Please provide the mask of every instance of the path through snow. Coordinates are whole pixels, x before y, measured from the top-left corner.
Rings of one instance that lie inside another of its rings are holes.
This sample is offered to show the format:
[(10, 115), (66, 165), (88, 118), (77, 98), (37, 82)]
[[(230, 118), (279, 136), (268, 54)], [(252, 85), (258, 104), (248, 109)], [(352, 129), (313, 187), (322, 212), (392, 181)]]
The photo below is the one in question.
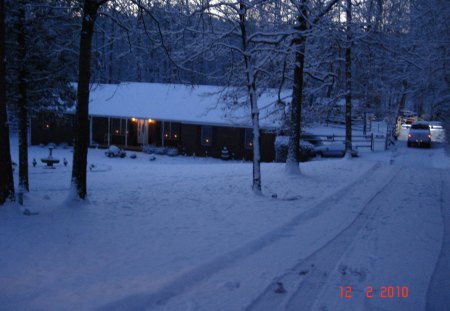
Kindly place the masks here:
[[(145, 310), (241, 310), (257, 311), (290, 310), (336, 311), (343, 310), (393, 310), (397, 311), (432, 310), (443, 310), (450, 305), (448, 292), (449, 252), (448, 242), (449, 216), (449, 161), (443, 149), (438, 146), (430, 150), (418, 149), (407, 149), (401, 140), (390, 164), (379, 164), (365, 176), (336, 194), (323, 200), (307, 213), (299, 215), (286, 225), (245, 246), (246, 252), (230, 253), (229, 261), (199, 278), (193, 278), (183, 285), (184, 279), (175, 280), (179, 290), (159, 296), (140, 295), (138, 301), (132, 296), (109, 305), (108, 308), (127, 309), (128, 303), (140, 301), (139, 308)], [(351, 298), (341, 298), (339, 286), (352, 286)], [(392, 298), (387, 297), (386, 289), (402, 290), (408, 288), (408, 297), (399, 297), (401, 292), (395, 292)]]

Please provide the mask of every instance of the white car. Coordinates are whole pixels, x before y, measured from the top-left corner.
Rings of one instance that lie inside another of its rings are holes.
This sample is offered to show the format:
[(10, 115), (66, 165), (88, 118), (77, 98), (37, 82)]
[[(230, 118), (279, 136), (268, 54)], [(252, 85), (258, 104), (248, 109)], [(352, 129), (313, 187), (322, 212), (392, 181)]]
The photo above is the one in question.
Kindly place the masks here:
[[(317, 156), (320, 157), (344, 157), (344, 156), (346, 152), (345, 145), (345, 141), (339, 141), (337, 142), (333, 142), (329, 144), (325, 144), (315, 147), (314, 150)], [(358, 153), (356, 149), (351, 151), (351, 156), (354, 157), (358, 157)]]
[(437, 121), (428, 121), (429, 124), (432, 137), (432, 142), (436, 142), (441, 143), (445, 142), (445, 131), (441, 122)]
[(410, 147), (414, 145), (418, 146), (419, 147), (423, 146), (426, 147), (431, 148), (431, 137), (432, 137), (429, 124), (427, 122), (419, 121), (411, 124), (411, 125), (408, 136), (407, 146)]

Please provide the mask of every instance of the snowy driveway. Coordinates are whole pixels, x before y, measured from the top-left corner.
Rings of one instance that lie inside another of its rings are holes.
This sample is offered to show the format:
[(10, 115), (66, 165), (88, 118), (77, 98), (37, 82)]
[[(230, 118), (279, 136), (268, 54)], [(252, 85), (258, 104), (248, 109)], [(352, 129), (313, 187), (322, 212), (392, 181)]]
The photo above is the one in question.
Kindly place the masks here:
[[(142, 154), (136, 159), (106, 159), (101, 152), (90, 151), (90, 162), (108, 169), (90, 173), (90, 202), (84, 206), (65, 206), (70, 168), (60, 167), (52, 171), (36, 168), (31, 170), (32, 191), (27, 198), (30, 209), (41, 212), (38, 216), (21, 216), (9, 208), (0, 210), (0, 242), (2, 249), (0, 260), (0, 310), (329, 310), (442, 310), (449, 305), (448, 256), (450, 162), (443, 149), (436, 145), (433, 149), (407, 149), (402, 141), (393, 154), (369, 153), (358, 159), (313, 161), (302, 166), (302, 176), (292, 178), (284, 176), (282, 164), (263, 165), (264, 197), (253, 197), (249, 188), (251, 166), (245, 163), (228, 163), (212, 160), (162, 158), (150, 163)], [(32, 155), (38, 156), (40, 149), (32, 149)], [(64, 155), (65, 150), (57, 150), (56, 154)], [(271, 193), (277, 193), (278, 199), (271, 198)]]
[(444, 240), (444, 230), (448, 233), (450, 224), (450, 199), (448, 189), (450, 185), (449, 161), (442, 148), (438, 146), (431, 150), (423, 149), (407, 149), (404, 142), (400, 141), (388, 164), (379, 163), (361, 178), (335, 194), (326, 198), (309, 211), (295, 217), (288, 223), (229, 255), (230, 264), (225, 262), (226, 258), (209, 264), (222, 267), (200, 267), (151, 295), (145, 294), (133, 295), (107, 305), (103, 310), (141, 309), (146, 310), (316, 310), (406, 310), (444, 310), (450, 305), (448, 276), (450, 271), (448, 234)]

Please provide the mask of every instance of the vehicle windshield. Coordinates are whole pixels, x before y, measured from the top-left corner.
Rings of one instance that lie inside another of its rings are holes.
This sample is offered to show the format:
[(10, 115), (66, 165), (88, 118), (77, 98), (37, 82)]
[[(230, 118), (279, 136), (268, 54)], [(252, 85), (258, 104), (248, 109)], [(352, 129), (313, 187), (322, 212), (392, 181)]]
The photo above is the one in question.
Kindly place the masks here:
[(411, 129), (429, 129), (429, 125), (427, 124), (412, 124), (411, 127)]

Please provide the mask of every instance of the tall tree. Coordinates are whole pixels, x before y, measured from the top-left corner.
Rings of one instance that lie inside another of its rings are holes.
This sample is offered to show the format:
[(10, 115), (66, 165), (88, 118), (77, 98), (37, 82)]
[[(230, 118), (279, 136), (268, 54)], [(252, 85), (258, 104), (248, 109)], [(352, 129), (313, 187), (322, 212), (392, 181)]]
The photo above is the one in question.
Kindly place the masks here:
[(19, 132), (19, 187), (21, 191), (29, 191), (28, 160), (28, 105), (27, 107), (28, 98), (27, 94), (28, 86), (27, 57), (26, 30), (26, 7), (27, 3), (26, 0), (19, 0), (17, 29), (18, 33), (17, 37), (18, 51), (17, 56), (19, 64), (18, 75), (18, 110)]
[(352, 145), (352, 58), (352, 40), (353, 42), (352, 33), (352, 0), (346, 0), (346, 39), (345, 64), (345, 77), (346, 81), (345, 100), (345, 120), (346, 128), (345, 149), (347, 157), (351, 157)]
[(80, 38), (79, 61), (79, 68), (76, 111), (75, 116), (75, 122), (73, 163), (72, 176), (72, 186), (76, 192), (76, 196), (81, 199), (85, 199), (87, 194), (87, 159), (89, 139), (89, 90), (91, 70), (91, 55), (92, 39), (94, 31), (94, 27), (98, 12), (101, 5), (105, 4), (109, 0), (84, 0), (82, 26)]
[(12, 170), (12, 164), (10, 152), (10, 147), (9, 130), (7, 117), (6, 94), (6, 75), (5, 52), (5, 9), (4, 0), (0, 0), (0, 173), (0, 205), (4, 203), (8, 199), (14, 200), (14, 186)]
[(286, 54), (286, 42), (289, 35), (280, 30), (282, 24), (274, 24), (274, 20), (267, 17), (274, 14), (274, 8), (270, 3), (242, 0), (235, 2), (220, 2), (210, 1), (204, 10), (212, 17), (209, 25), (216, 26), (211, 28), (207, 26), (196, 33), (202, 33), (202, 37), (198, 39), (193, 49), (209, 55), (226, 55), (231, 62), (227, 69), (228, 79), (228, 88), (227, 95), (235, 100), (231, 103), (227, 102), (229, 108), (233, 109), (237, 106), (244, 104), (250, 113), (253, 137), (250, 145), (253, 151), (253, 160), (252, 189), (257, 194), (262, 194), (261, 186), (260, 123), (260, 109), (258, 105), (258, 97), (273, 81), (274, 71), (269, 68), (275, 68), (280, 56)]
[(8, 18), (10, 22), (6, 30), (8, 41), (6, 55), (8, 60), (7, 73), (7, 93), (8, 103), (12, 110), (16, 112), (19, 132), (19, 186), (22, 191), (29, 191), (28, 160), (28, 137), (29, 121), (32, 114), (41, 110), (62, 111), (73, 98), (73, 92), (69, 81), (74, 81), (67, 75), (69, 71), (63, 55), (69, 48), (61, 37), (68, 34), (67, 27), (63, 24), (69, 20), (67, 12), (60, 0), (20, 0), (8, 2)]
[(294, 28), (298, 31), (298, 35), (292, 40), (295, 47), (295, 57), (294, 78), (292, 94), (292, 99), (290, 109), (290, 131), (286, 164), (286, 171), (290, 174), (294, 174), (299, 173), (299, 159), (301, 130), (302, 110), (303, 95), (304, 73), (305, 60), (306, 42), (306, 31), (308, 28), (308, 15), (307, 0), (300, 0), (299, 5), (299, 13), (297, 16), (297, 24)]
[(247, 5), (243, 0), (239, 0), (239, 12), (238, 10), (239, 19), (240, 36), (242, 44), (242, 55), (245, 66), (245, 73), (247, 85), (248, 100), (251, 111), (251, 117), (253, 129), (253, 177), (252, 188), (255, 193), (260, 194), (261, 192), (261, 170), (260, 141), (259, 108), (257, 103), (256, 80), (256, 75), (254, 71), (255, 70), (252, 63), (255, 60), (252, 60), (249, 52), (249, 48), (247, 18)]
[(310, 0), (301, 0), (297, 1), (291, 1), (296, 9), (296, 24), (294, 28), (296, 32), (292, 41), (295, 53), (295, 65), (293, 81), (292, 101), (290, 107), (290, 134), (287, 159), (286, 164), (286, 171), (290, 174), (297, 174), (300, 172), (299, 165), (299, 158), (301, 130), (303, 94), (303, 88), (305, 68), (305, 61), (306, 43), (308, 36), (308, 30), (310, 31), (333, 7), (339, 0), (331, 0), (322, 7), (319, 8), (318, 13), (311, 17)]

